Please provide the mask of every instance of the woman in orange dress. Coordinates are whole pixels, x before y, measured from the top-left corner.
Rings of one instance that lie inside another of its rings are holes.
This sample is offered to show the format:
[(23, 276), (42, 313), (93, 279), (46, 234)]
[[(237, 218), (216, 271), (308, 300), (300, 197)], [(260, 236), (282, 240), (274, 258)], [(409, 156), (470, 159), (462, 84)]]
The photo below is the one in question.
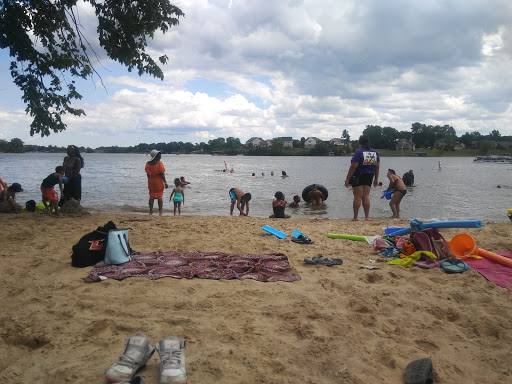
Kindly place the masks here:
[(148, 178), (149, 200), (149, 214), (152, 215), (153, 211), (154, 200), (157, 199), (158, 201), (159, 215), (162, 216), (163, 204), (163, 195), (164, 189), (168, 188), (165, 177), (165, 169), (163, 164), (161, 161), (161, 151), (155, 150), (150, 151), (151, 160), (146, 163), (145, 170)]

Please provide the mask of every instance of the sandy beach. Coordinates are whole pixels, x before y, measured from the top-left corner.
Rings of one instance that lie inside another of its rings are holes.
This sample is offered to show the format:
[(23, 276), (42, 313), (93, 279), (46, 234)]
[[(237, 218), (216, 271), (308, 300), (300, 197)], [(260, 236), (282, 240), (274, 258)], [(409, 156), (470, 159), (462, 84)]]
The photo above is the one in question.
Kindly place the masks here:
[[(187, 340), (186, 358), (189, 383), (404, 383), (405, 367), (414, 360), (430, 356), (433, 362), (436, 383), (512, 383), (512, 293), (490, 282), (473, 269), (461, 274), (446, 274), (440, 269), (405, 268), (386, 264), (368, 243), (326, 238), (327, 232), (361, 235), (381, 235), (386, 225), (409, 226), (408, 221), (375, 220), (354, 222), (335, 220), (296, 219), (285, 220), (244, 217), (214, 216), (151, 217), (142, 215), (98, 214), (56, 219), (40, 213), (0, 214), (1, 316), (0, 376), (3, 383), (105, 383), (104, 372), (122, 351), (125, 339), (139, 332), (145, 333), (153, 345), (168, 335)], [(158, 280), (135, 278), (88, 283), (83, 280), (93, 268), (73, 268), (70, 263), (71, 248), (81, 237), (111, 220), (120, 228), (130, 227), (130, 244), (138, 252), (167, 251), (213, 251), (235, 253), (284, 253), (302, 280), (291, 282), (263, 282), (251, 280), (224, 280), (163, 278)], [(457, 233), (468, 233), (475, 238), (478, 246), (493, 252), (511, 251), (512, 223), (484, 223), (482, 228), (441, 230), (447, 240)], [(261, 230), (262, 225), (269, 225), (289, 234), (297, 228), (316, 242), (305, 246), (271, 236)], [(158, 384), (160, 361), (156, 352), (146, 367), (139, 373), (147, 384)], [(305, 264), (303, 260), (319, 255), (343, 258), (343, 265), (331, 267)], [(362, 269), (361, 265), (378, 266), (375, 270)]]

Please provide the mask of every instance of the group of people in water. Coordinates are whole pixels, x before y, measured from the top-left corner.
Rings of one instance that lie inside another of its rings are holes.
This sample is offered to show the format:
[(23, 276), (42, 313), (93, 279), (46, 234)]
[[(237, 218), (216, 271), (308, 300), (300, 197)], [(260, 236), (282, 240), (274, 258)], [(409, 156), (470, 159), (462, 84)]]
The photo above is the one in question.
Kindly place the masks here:
[[(359, 139), (360, 148), (355, 152), (351, 159), (351, 165), (346, 175), (345, 186), (352, 188), (353, 198), (353, 220), (358, 220), (360, 207), (363, 206), (365, 220), (370, 220), (370, 195), (371, 186), (376, 187), (383, 184), (379, 180), (380, 157), (377, 151), (371, 148), (368, 136), (362, 135)], [(81, 200), (81, 176), (80, 171), (84, 166), (84, 160), (76, 146), (71, 145), (67, 147), (67, 153), (62, 165), (57, 166), (54, 171), (42, 181), (41, 186), (42, 200), (48, 212), (58, 215), (58, 208), (70, 199)], [(155, 200), (157, 200), (159, 216), (163, 214), (163, 193), (168, 187), (165, 175), (165, 168), (161, 160), (161, 152), (155, 149), (150, 152), (150, 160), (146, 162), (145, 171), (147, 175), (149, 195), (149, 215), (153, 214)], [(414, 175), (413, 170), (409, 170), (400, 178), (393, 169), (388, 169), (387, 174), (389, 184), (386, 190), (391, 193), (389, 205), (393, 214), (392, 218), (400, 218), (400, 204), (407, 191), (407, 187), (414, 185)], [(246, 193), (239, 188), (230, 188), (229, 195), (231, 202), (229, 215), (233, 215), (235, 206), (241, 216), (248, 216), (250, 203), (252, 197), (250, 193)], [(290, 204), (286, 202), (284, 193), (277, 191), (274, 196), (271, 218), (287, 218), (291, 216), (285, 213), (285, 207), (298, 208), (302, 198), (296, 194)], [(183, 177), (174, 179), (174, 186), (169, 199), (174, 205), (174, 214), (181, 214), (181, 206), (185, 204), (185, 192), (183, 186), (191, 184)], [(314, 205), (321, 205), (326, 198), (327, 191), (321, 186), (317, 186), (313, 184), (303, 191), (303, 199)], [(9, 186), (0, 179), (0, 202), (15, 199), (15, 194), (24, 191), (19, 183), (13, 183)], [(60, 200), (55, 188), (58, 184), (60, 191)], [(281, 177), (289, 177), (284, 170)]]
[[(80, 172), (84, 165), (84, 160), (77, 146), (71, 145), (67, 147), (67, 154), (64, 159), (62, 165), (57, 166), (53, 172), (43, 179), (40, 187), (44, 209), (55, 216), (59, 216), (59, 207), (61, 207), (68, 201), (73, 199), (79, 202), (81, 198), (82, 191), (81, 186), (81, 176)], [(0, 179), (0, 202), (7, 202), (13, 204), (13, 211), (18, 211), (19, 204), (15, 203), (15, 194), (23, 191), (22, 185), (16, 182), (9, 185)], [(35, 211), (37, 206), (34, 200), (26, 202), (26, 209)], [(55, 185), (59, 185), (60, 193), (60, 199), (55, 189)]]
[[(358, 220), (359, 210), (362, 204), (366, 221), (370, 219), (370, 200), (369, 196), (371, 187), (383, 186), (379, 181), (380, 159), (378, 152), (370, 146), (370, 141), (368, 135), (362, 135), (359, 139), (360, 148), (354, 154), (345, 181), (345, 187), (352, 187), (353, 197), (353, 221)], [(398, 177), (393, 169), (388, 169), (386, 176), (389, 180), (389, 184), (386, 190), (391, 194), (389, 205), (392, 211), (392, 218), (400, 218), (400, 204), (407, 191), (406, 187), (414, 185), (414, 175), (413, 170), (407, 171), (403, 178)], [(233, 215), (235, 205), (241, 216), (248, 216), (251, 193), (246, 193), (238, 188), (230, 188), (229, 195), (231, 200), (230, 215)], [(273, 213), (268, 217), (273, 218), (290, 218), (290, 215), (284, 212), (287, 205), (284, 194), (279, 191), (274, 194), (275, 199), (272, 203)], [(313, 205), (321, 205), (327, 196), (323, 195), (328, 191), (322, 192), (321, 187), (314, 184), (306, 188), (304, 198)], [(291, 207), (298, 207), (301, 200), (300, 195), (295, 195), (293, 202), (288, 205)], [(283, 170), (283, 177), (287, 176)]]

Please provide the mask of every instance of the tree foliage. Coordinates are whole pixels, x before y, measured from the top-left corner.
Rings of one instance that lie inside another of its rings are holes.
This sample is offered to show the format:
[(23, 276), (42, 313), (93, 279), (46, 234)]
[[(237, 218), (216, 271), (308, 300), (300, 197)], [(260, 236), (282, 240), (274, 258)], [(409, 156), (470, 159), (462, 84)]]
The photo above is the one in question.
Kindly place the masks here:
[(435, 126), (427, 125), (416, 122), (417, 123), (412, 124), (411, 131), (412, 129), (412, 139), (415, 144), (417, 148), (423, 148), (432, 147), (435, 141), (439, 139), (444, 138), (447, 136), (456, 136), (456, 132), (454, 128), (448, 125), (440, 126)]
[[(10, 71), (14, 82), (22, 91), (27, 113), (33, 118), (30, 128), (30, 135), (39, 134), (47, 137), (51, 131), (57, 133), (67, 128), (61, 117), (67, 113), (78, 116), (86, 113), (81, 109), (71, 107), (72, 101), (83, 98), (75, 86), (75, 78), (87, 79), (97, 74), (91, 62), (90, 55), (95, 55), (92, 45), (87, 40), (77, 12), (77, 0), (50, 1), (46, 0), (2, 0), (0, 4), (0, 48), (9, 50), (10, 56), (14, 59), (10, 64)], [(167, 0), (83, 0), (94, 8), (98, 23), (97, 31), (100, 45), (104, 48), (109, 57), (127, 67), (128, 71), (136, 69), (139, 75), (148, 74), (163, 80), (163, 73), (156, 61), (146, 53), (147, 39), (153, 38), (156, 31), (167, 32), (169, 28), (178, 24), (183, 12)], [(160, 64), (165, 64), (168, 59), (165, 55), (158, 58)]]

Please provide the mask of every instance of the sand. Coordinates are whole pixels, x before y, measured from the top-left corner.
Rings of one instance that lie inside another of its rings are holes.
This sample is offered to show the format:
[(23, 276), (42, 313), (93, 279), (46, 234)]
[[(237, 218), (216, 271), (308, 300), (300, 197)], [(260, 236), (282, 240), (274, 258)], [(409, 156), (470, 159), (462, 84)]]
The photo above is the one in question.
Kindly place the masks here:
[[(328, 239), (326, 233), (370, 235), (382, 234), (385, 225), (408, 225), (407, 221), (378, 220), (367, 222), (313, 219), (275, 220), (249, 217), (154, 216), (111, 214), (96, 214), (58, 219), (36, 213), (0, 214), (1, 311), (0, 318), (0, 376), (2, 383), (104, 383), (104, 372), (122, 351), (125, 338), (142, 331), (154, 344), (167, 336), (176, 336), (187, 340), (186, 361), (190, 383), (402, 383), (408, 362), (429, 356), (433, 362), (436, 383), (512, 383), (512, 293), (488, 281), (474, 270), (459, 274), (446, 274), (441, 270), (408, 269), (377, 262), (378, 270), (361, 269), (360, 265), (371, 265), (370, 259), (382, 260), (367, 243)], [(254, 281), (163, 278), (155, 281), (139, 278), (88, 283), (83, 281), (93, 267), (74, 269), (70, 264), (71, 247), (84, 235), (112, 219), (119, 227), (131, 227), (130, 244), (138, 252), (165, 251), (214, 251), (240, 253), (283, 252), (301, 277), (301, 281), (269, 283)], [(462, 232), (472, 234), (479, 247), (492, 251), (511, 251), (512, 223), (485, 223), (481, 229), (455, 229), (441, 230), (446, 239)], [(260, 228), (267, 224), (290, 234), (296, 227), (316, 242), (310, 245), (300, 245), (265, 234)], [(147, 384), (159, 384), (159, 359), (157, 352), (140, 374)], [(302, 259), (320, 255), (343, 258), (343, 265), (333, 267), (306, 265)]]

